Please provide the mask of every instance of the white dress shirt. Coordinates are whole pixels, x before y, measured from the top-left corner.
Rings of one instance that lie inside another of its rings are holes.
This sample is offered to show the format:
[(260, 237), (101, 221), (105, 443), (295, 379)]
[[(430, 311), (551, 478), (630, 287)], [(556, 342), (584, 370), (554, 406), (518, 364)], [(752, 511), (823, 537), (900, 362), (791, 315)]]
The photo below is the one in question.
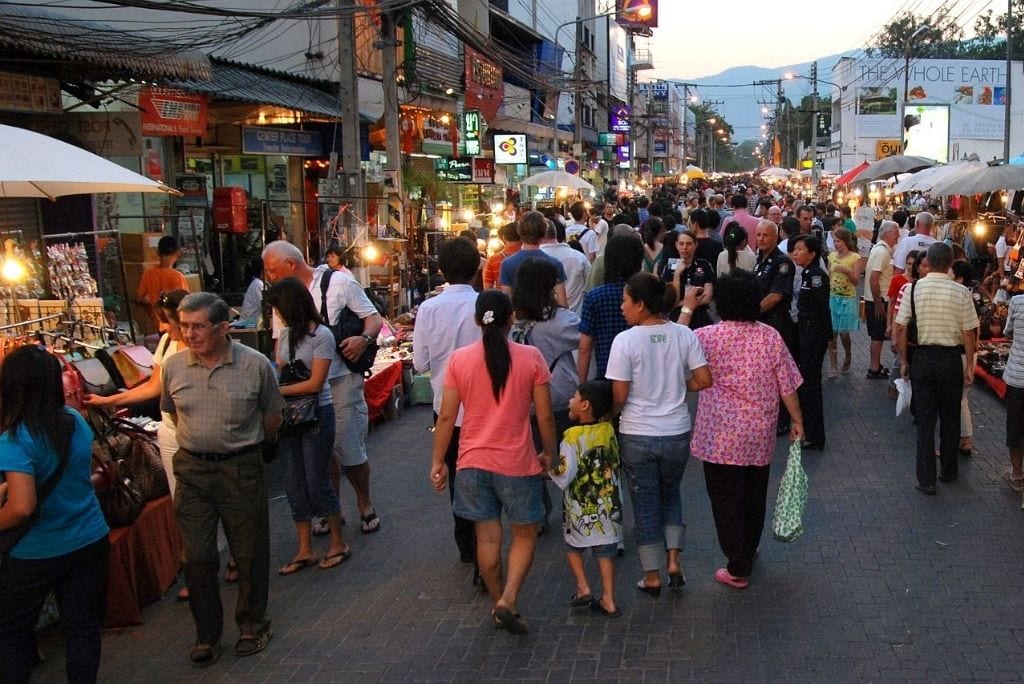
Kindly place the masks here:
[[(428, 371), (432, 374), (430, 380), (433, 393), (433, 406), (435, 413), (439, 413), (443, 393), (445, 372), (451, 354), (456, 350), (480, 340), (481, 332), (474, 319), (477, 293), (469, 284), (448, 285), (438, 296), (426, 300), (419, 306), (413, 334), (414, 368), (421, 373)], [(461, 426), (462, 420), (461, 406), (455, 425)]]
[(579, 314), (582, 308), (582, 304), (588, 278), (591, 268), (591, 263), (587, 256), (565, 243), (546, 242), (540, 244), (540, 249), (550, 256), (555, 258), (562, 264), (566, 274), (565, 288), (566, 287), (567, 308)]

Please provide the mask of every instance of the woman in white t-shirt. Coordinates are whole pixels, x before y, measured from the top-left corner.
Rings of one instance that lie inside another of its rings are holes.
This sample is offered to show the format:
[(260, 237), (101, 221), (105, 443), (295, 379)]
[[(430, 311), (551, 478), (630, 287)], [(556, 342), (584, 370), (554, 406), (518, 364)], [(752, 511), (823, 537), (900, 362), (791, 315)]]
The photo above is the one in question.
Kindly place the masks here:
[[(288, 399), (316, 395), (318, 428), (298, 434), (282, 434), (279, 440), (279, 453), (286, 466), (286, 493), (297, 535), (298, 549), (290, 562), (278, 570), (279, 575), (290, 575), (313, 566), (324, 570), (336, 567), (351, 557), (351, 549), (343, 538), (339, 500), (331, 484), (328, 466), (332, 454), (335, 434), (335, 418), (328, 376), (333, 364), (339, 363), (333, 333), (323, 324), (308, 288), (296, 278), (286, 278), (273, 284), (267, 292), (267, 300), (286, 327), (280, 332), (276, 352), (277, 369), (283, 374), (290, 363), (308, 373), (308, 379), (281, 385), (281, 393)], [(326, 518), (330, 536), (330, 547), (321, 561), (314, 557), (312, 546), (312, 516)]]
[(691, 422), (686, 403), (686, 390), (697, 391), (711, 386), (712, 380), (703, 352), (694, 334), (687, 328), (664, 319), (677, 302), (675, 289), (650, 273), (637, 273), (626, 282), (621, 309), (631, 328), (617, 335), (612, 344), (606, 374), (613, 383), (615, 406), (620, 412), (619, 439), (623, 468), (628, 479), (637, 534), (638, 552), (644, 576), (637, 584), (638, 589), (652, 596), (660, 595), (661, 588), (660, 569), (665, 562), (670, 587), (680, 587), (685, 583), (680, 562), (685, 530), (679, 487), (689, 455)]

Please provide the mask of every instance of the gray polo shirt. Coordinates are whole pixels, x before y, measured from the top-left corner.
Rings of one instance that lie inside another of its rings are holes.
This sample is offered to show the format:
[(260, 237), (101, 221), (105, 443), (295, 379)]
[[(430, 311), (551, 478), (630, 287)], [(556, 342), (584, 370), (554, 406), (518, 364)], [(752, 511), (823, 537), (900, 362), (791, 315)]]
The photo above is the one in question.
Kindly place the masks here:
[(271, 364), (264, 355), (232, 340), (226, 357), (212, 369), (207, 369), (190, 350), (168, 357), (162, 370), (161, 410), (176, 415), (177, 439), (179, 446), (189, 451), (198, 452), (226, 453), (254, 446), (263, 440), (263, 415), (284, 409), (285, 404)]

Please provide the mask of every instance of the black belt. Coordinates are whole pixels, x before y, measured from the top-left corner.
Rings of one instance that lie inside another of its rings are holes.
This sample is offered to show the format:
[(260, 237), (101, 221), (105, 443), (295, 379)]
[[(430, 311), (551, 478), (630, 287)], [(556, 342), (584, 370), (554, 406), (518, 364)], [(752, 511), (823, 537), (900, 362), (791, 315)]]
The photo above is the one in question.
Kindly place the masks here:
[(233, 451), (221, 453), (211, 452), (199, 452), (188, 450), (184, 450), (190, 455), (200, 460), (211, 462), (223, 462), (239, 456), (257, 451), (259, 445), (254, 445)]
[(916, 347), (920, 350), (928, 349), (935, 350), (946, 350), (955, 351), (963, 355), (966, 351), (963, 345), (934, 345), (926, 344), (924, 345), (919, 345)]

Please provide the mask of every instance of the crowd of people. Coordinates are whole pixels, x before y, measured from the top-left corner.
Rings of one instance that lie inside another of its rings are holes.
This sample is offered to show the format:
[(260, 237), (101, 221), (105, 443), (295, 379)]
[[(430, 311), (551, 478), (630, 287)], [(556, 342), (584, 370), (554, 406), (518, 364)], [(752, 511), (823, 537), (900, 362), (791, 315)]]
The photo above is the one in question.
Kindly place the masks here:
[[(828, 448), (821, 385), (853, 371), (851, 338), (864, 322), (870, 342), (867, 380), (910, 379), (916, 434), (916, 489), (929, 496), (958, 477), (960, 459), (973, 450), (969, 395), (978, 339), (995, 334), (1014, 338), (1003, 376), (1007, 388), (1007, 486), (1024, 492), (1024, 295), (1009, 298), (1019, 259), (1012, 225), (999, 237), (990, 269), (971, 235), (962, 238), (931, 211), (897, 211), (859, 227), (845, 208), (798, 200), (753, 185), (668, 189), (634, 200), (608, 195), (593, 210), (580, 200), (566, 210), (525, 211), (499, 229), (503, 248), (483, 260), (474, 235), (455, 237), (440, 245), (437, 268), (446, 285), (419, 306), (413, 336), (415, 369), (431, 374), (435, 428), (428, 483), (449, 495), (457, 550), (491, 598), (493, 625), (521, 635), (530, 631), (517, 600), (533, 560), (537, 536), (558, 523), (576, 588), (566, 603), (612, 619), (622, 614), (616, 599), (616, 558), (623, 554), (624, 501), (632, 507), (638, 591), (653, 598), (683, 586), (686, 525), (679, 485), (691, 456), (700, 461), (724, 563), (713, 579), (736, 590), (749, 587), (764, 526), (770, 466), (780, 436), (814, 451)], [(115, 397), (86, 397), (90, 407), (121, 406), (158, 399), (163, 418), (158, 438), (184, 543), (184, 590), (197, 630), (188, 661), (206, 668), (222, 654), (223, 610), (218, 584), (222, 534), (230, 549), (229, 578), (238, 583), (235, 656), (261, 652), (273, 636), (268, 608), (270, 550), (265, 461), (276, 456), (285, 462), (287, 496), (295, 529), (295, 551), (278, 575), (335, 568), (352, 558), (339, 502), (343, 474), (352, 487), (363, 535), (382, 529), (371, 495), (363, 375), (355, 367), (382, 327), (382, 317), (344, 266), (313, 267), (293, 244), (276, 240), (261, 255), (266, 302), (274, 312), (275, 361), (230, 339), (228, 306), (216, 294), (163, 291), (150, 303), (163, 331), (149, 381)], [(0, 373), (0, 533), (22, 529), (0, 566), (0, 681), (26, 682), (35, 653), (32, 629), (47, 594), (54, 589), (66, 624), (69, 681), (96, 680), (108, 531), (89, 480), (90, 427), (65, 401), (56, 358), (31, 345), (6, 354)], [(353, 316), (358, 330), (339, 337), (331, 324)], [(599, 584), (589, 581), (586, 551), (598, 560)], [(555, 512), (548, 482), (562, 490), (561, 512)], [(512, 534), (505, 558), (503, 518)], [(894, 363), (885, 367), (887, 341)]]

